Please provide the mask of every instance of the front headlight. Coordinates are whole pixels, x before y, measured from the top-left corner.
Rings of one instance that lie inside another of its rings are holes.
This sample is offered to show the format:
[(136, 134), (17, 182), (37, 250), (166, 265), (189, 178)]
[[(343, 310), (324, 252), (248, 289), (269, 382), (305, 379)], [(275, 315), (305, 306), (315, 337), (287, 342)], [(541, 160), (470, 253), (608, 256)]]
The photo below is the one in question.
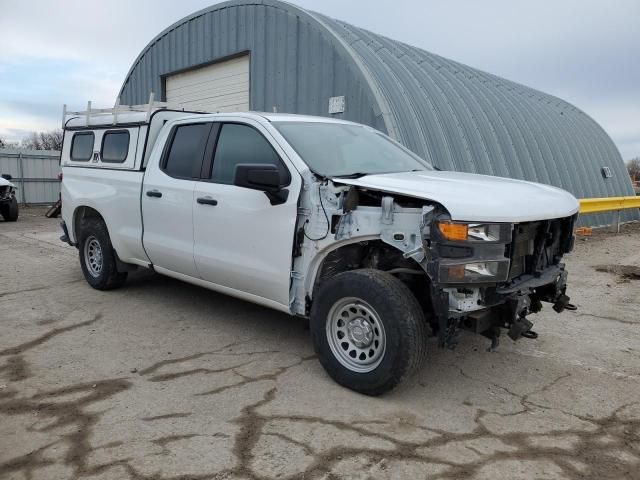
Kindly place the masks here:
[(497, 224), (470, 224), (468, 227), (468, 236), (469, 240), (481, 241), (485, 241), (496, 242), (500, 240), (501, 226)]
[(441, 264), (439, 270), (439, 281), (442, 283), (471, 283), (500, 282), (506, 280), (508, 275), (509, 261), (488, 261), (454, 264)]
[(435, 270), (440, 283), (458, 284), (475, 283), (480, 284), (499, 283), (508, 279), (510, 260), (507, 255), (506, 247), (512, 240), (513, 225), (509, 223), (485, 223), (457, 222), (442, 219), (435, 222), (432, 229), (432, 240), (431, 247), (435, 249), (435, 255), (438, 266)]
[(469, 223), (446, 221), (441, 220), (437, 222), (437, 230), (444, 239), (449, 241), (480, 242), (510, 243), (511, 239), (512, 224), (491, 224)]

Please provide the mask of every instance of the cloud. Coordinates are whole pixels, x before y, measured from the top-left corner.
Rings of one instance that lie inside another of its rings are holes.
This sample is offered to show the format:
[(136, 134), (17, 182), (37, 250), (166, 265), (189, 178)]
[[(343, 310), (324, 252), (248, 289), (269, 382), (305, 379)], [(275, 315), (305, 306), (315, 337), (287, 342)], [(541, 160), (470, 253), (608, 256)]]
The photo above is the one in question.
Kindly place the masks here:
[(191, 13), (195, 10), (211, 3), (204, 0), (175, 2), (171, 0), (111, 0), (107, 2), (96, 0), (66, 0), (62, 2), (53, 2), (49, 0), (22, 0), (3, 4), (0, 20), (0, 60), (29, 58), (74, 60), (84, 62), (89, 60), (123, 74), (150, 39), (168, 25)]
[(0, 138), (10, 143), (18, 143), (24, 138), (28, 136), (33, 130), (29, 130), (20, 128), (16, 128), (6, 127), (4, 128), (0, 127)]
[[(640, 155), (639, 107), (640, 103), (640, 43), (638, 35), (639, 0), (621, 0), (606, 2), (599, 0), (538, 0), (534, 2), (515, 2), (511, 0), (393, 0), (392, 5), (386, 0), (292, 0), (301, 6), (561, 97), (573, 103), (597, 120), (612, 137), (625, 157)], [(63, 4), (46, 0), (22, 0), (4, 3), (0, 24), (0, 128), (8, 128), (7, 112), (24, 107), (21, 117), (25, 122), (30, 118), (53, 125), (59, 122), (52, 109), (66, 103), (81, 109), (90, 98), (97, 105), (111, 105), (131, 64), (148, 42), (165, 28), (183, 17), (212, 4), (216, 0), (110, 0), (66, 0)], [(42, 105), (41, 114), (37, 112), (37, 105)]]
[(165, 27), (209, 3), (205, 1), (176, 2), (168, 0), (151, 0), (131, 2), (127, 0), (95, 1), (65, 0), (64, 4), (43, 0), (23, 0), (19, 2), (3, 3), (0, 18), (0, 136), (15, 141), (34, 130), (44, 130), (58, 127), (61, 119), (62, 105), (66, 103), (70, 109), (85, 109), (87, 100), (92, 100), (94, 106), (105, 107), (113, 104), (128, 69), (147, 42)]
[(69, 109), (82, 109), (86, 104), (86, 99), (92, 99), (99, 105), (112, 105), (114, 101), (121, 83), (121, 75), (104, 70), (102, 66), (90, 62), (75, 60), (38, 59), (28, 58), (4, 62), (0, 71), (0, 83), (2, 90), (0, 97), (0, 135), (14, 142), (33, 130), (49, 130), (60, 126), (63, 103), (69, 103)]

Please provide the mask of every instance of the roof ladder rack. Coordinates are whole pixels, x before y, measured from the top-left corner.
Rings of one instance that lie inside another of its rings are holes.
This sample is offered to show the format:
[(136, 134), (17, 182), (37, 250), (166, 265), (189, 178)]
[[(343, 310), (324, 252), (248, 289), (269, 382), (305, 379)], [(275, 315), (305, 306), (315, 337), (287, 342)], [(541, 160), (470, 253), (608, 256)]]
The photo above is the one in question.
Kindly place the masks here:
[(114, 106), (113, 121), (113, 125), (117, 124), (118, 113), (118, 109), (120, 105), (120, 97), (118, 96), (116, 100), (116, 102)]
[(154, 91), (150, 92), (147, 113), (147, 122), (150, 120), (151, 114), (153, 110), (154, 96)]
[[(92, 102), (88, 101), (86, 111), (71, 111), (67, 109), (67, 104), (63, 105), (62, 118), (62, 128), (64, 129), (67, 121), (74, 117), (84, 117), (84, 125), (88, 127), (91, 126), (92, 120), (97, 120), (101, 119), (113, 124), (117, 124), (121, 115), (127, 113), (137, 112), (146, 114), (146, 121), (149, 122), (154, 111), (162, 109), (169, 109), (179, 111), (187, 111), (201, 113), (212, 113), (204, 109), (199, 109), (187, 108), (181, 105), (173, 105), (166, 102), (162, 102), (156, 101), (154, 92), (150, 92), (148, 103), (140, 105), (122, 105), (120, 97), (117, 98), (113, 108), (103, 109), (97, 109), (92, 107)], [(111, 115), (113, 118), (104, 119), (106, 115)]]
[(86, 121), (86, 126), (89, 126), (91, 111), (92, 103), (90, 100), (87, 102)]

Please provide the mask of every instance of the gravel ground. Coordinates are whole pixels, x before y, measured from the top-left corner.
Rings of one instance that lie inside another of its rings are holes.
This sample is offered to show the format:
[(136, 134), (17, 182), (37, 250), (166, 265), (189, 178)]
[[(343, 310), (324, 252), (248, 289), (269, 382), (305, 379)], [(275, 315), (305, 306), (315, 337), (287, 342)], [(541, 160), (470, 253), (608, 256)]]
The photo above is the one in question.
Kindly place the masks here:
[(538, 340), (503, 341), (497, 351), (488, 354), (486, 339), (465, 334), (455, 352), (439, 350), (431, 338), (427, 364), (419, 374), (383, 398), (367, 398), (340, 387), (331, 381), (316, 360), (304, 321), (147, 272), (133, 274), (124, 288), (109, 293), (92, 290), (82, 278), (75, 249), (59, 243), (58, 220), (45, 219), (40, 209), (24, 209), (17, 223), (0, 223), (0, 479), (238, 479), (242, 478), (507, 479), (640, 479), (640, 282), (634, 274), (640, 266), (640, 227), (626, 225), (620, 235), (601, 233), (578, 241), (576, 250), (567, 259), (570, 276), (570, 294), (579, 311), (557, 315), (548, 307), (534, 318)]

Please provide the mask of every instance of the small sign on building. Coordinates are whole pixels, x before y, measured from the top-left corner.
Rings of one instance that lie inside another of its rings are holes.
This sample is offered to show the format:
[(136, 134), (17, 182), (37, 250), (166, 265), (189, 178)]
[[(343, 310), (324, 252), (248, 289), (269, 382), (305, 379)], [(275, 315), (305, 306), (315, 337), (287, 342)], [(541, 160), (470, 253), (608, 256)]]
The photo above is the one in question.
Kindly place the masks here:
[(328, 113), (333, 114), (344, 113), (345, 109), (345, 96), (338, 96), (334, 97), (329, 97), (329, 108)]

